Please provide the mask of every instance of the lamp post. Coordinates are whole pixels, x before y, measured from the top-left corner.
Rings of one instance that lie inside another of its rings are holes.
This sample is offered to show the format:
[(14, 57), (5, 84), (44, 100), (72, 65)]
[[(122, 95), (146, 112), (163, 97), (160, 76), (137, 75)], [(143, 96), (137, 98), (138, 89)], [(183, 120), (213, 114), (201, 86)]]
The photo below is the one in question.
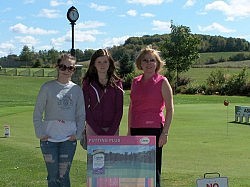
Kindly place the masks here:
[[(72, 42), (71, 55), (75, 57), (74, 40), (74, 26), (76, 21), (78, 20), (79, 16), (78, 10), (73, 6), (69, 8), (67, 14), (67, 19), (69, 20), (72, 27)], [(81, 85), (82, 69), (82, 65), (79, 65), (77, 64), (75, 65), (76, 69), (73, 75), (72, 76), (72, 81), (79, 85), (80, 87)]]
[(71, 55), (74, 56), (75, 56), (74, 41), (74, 26), (76, 21), (78, 20), (79, 16), (78, 10), (73, 6), (69, 8), (67, 12), (67, 19), (69, 20), (72, 27), (72, 42)]

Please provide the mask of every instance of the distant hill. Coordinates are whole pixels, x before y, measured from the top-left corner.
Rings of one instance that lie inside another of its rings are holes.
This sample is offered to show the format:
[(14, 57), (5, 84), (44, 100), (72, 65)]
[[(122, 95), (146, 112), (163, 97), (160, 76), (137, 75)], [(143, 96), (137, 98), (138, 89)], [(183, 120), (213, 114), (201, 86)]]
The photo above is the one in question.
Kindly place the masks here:
[[(238, 38), (234, 38), (230, 37), (228, 38), (220, 36), (212, 36), (208, 35), (194, 34), (196, 36), (200, 39), (199, 52), (203, 53), (206, 52), (229, 52), (246, 51), (250, 51), (250, 43), (244, 39)], [(156, 34), (154, 35), (145, 35), (141, 37), (131, 37), (126, 40), (123, 46), (127, 46), (132, 45), (136, 46), (141, 45), (151, 45), (158, 46), (167, 39), (169, 38), (169, 34), (165, 34), (161, 35)]]
[[(229, 61), (235, 61), (250, 60), (250, 43), (244, 39), (228, 37), (230, 38), (219, 36), (212, 36), (208, 35), (194, 34), (201, 40), (199, 45), (198, 50), (201, 55), (201, 58), (197, 60), (197, 64), (208, 64)], [(123, 45), (119, 46), (114, 46), (110, 48), (110, 50), (115, 60), (119, 60), (125, 54), (130, 56), (131, 61), (134, 61), (137, 54), (142, 48), (148, 45), (152, 45), (155, 48), (159, 48), (170, 36), (169, 34), (165, 34), (161, 35), (156, 34), (154, 35), (145, 35), (141, 37), (131, 37), (127, 39)]]

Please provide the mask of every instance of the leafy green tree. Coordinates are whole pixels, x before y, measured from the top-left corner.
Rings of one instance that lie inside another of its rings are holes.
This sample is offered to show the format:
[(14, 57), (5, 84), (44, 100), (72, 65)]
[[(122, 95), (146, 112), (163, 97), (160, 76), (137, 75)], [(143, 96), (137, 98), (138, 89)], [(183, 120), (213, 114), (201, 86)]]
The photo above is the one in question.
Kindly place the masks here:
[(77, 61), (77, 62), (82, 61), (83, 57), (84, 59), (84, 54), (82, 50), (78, 49), (76, 49), (75, 52), (76, 56), (75, 54)]
[(91, 57), (95, 51), (96, 50), (91, 49), (87, 49), (85, 50), (84, 51), (84, 55), (82, 59), (79, 61), (86, 61), (91, 59)]
[(224, 73), (225, 72), (223, 72), (219, 69), (212, 71), (208, 78), (207, 79), (207, 85), (209, 88), (209, 89), (212, 93), (219, 92), (221, 95), (222, 93), (222, 91), (225, 86), (227, 79), (226, 81), (226, 77)]
[(226, 48), (226, 50), (229, 51), (235, 51), (236, 42), (234, 38), (230, 37), (227, 39)]
[(246, 72), (247, 68), (245, 66), (240, 73), (239, 71), (239, 74), (236, 74), (231, 77), (230, 77), (225, 86), (225, 94), (228, 95), (240, 95), (242, 91), (247, 84), (247, 70)]
[(60, 53), (56, 50), (53, 48), (49, 50), (48, 51), (48, 59), (51, 64), (55, 65), (57, 63), (57, 59), (59, 58)]
[(124, 77), (127, 74), (131, 73), (134, 69), (134, 65), (132, 61), (130, 61), (130, 56), (126, 53), (124, 53), (124, 54), (120, 60), (119, 63), (120, 64), (119, 73), (122, 76), (120, 77)]
[(34, 51), (30, 49), (27, 45), (25, 45), (22, 50), (19, 56), (21, 61), (22, 61), (26, 62), (26, 66), (32, 64), (32, 61), (34, 61), (35, 55)]
[(33, 65), (34, 69), (35, 68), (41, 67), (41, 61), (38, 59), (36, 59), (35, 63)]
[(171, 31), (169, 39), (167, 38), (166, 40), (160, 48), (162, 52), (162, 57), (165, 59), (166, 63), (166, 68), (167, 68), (169, 72), (176, 72), (176, 81), (175, 90), (178, 84), (178, 75), (179, 73), (188, 71), (193, 63), (195, 62), (195, 60), (199, 58), (198, 47), (200, 41), (196, 35), (191, 34), (191, 32), (190, 28), (182, 25), (178, 26), (174, 25), (172, 21), (171, 24)]
[(122, 46), (113, 46), (110, 50), (109, 48), (110, 53), (111, 53), (113, 58), (114, 58), (115, 61), (119, 61), (122, 57), (124, 52), (128, 50), (124, 47)]

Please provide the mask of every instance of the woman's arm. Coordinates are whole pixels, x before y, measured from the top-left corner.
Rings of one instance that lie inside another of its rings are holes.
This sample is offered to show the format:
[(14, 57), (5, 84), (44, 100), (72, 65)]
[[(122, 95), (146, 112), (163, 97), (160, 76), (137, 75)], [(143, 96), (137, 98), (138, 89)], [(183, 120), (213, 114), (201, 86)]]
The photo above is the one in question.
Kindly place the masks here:
[(165, 123), (163, 128), (162, 133), (159, 140), (159, 145), (157, 146), (161, 147), (165, 144), (166, 144), (168, 139), (168, 135), (169, 131), (173, 116), (174, 110), (173, 98), (173, 94), (172, 89), (167, 79), (165, 79), (162, 84), (162, 95), (164, 99), (166, 112), (165, 119)]
[(43, 124), (43, 116), (46, 104), (47, 96), (47, 90), (44, 85), (43, 85), (40, 90), (38, 95), (37, 98), (33, 113), (33, 122), (35, 130), (36, 137), (40, 139), (46, 139), (48, 138), (45, 133), (45, 130)]
[(128, 127), (127, 131), (127, 135), (130, 136), (131, 135), (131, 131), (130, 130), (131, 125), (132, 111), (131, 113), (132, 109), (132, 104), (131, 101), (129, 106), (128, 113), (128, 125), (127, 129)]
[(133, 105), (132, 107), (132, 101), (131, 94), (133, 90), (134, 84), (134, 80), (133, 80), (131, 85), (130, 96), (130, 102), (128, 112), (128, 124), (127, 135), (130, 136), (131, 134), (131, 125), (132, 113), (132, 109)]
[(84, 129), (86, 116), (85, 107), (85, 103), (83, 93), (80, 89), (79, 94), (80, 95), (76, 98), (78, 99), (76, 103), (76, 124), (77, 130), (76, 135), (76, 139), (80, 140), (82, 137), (82, 133)]

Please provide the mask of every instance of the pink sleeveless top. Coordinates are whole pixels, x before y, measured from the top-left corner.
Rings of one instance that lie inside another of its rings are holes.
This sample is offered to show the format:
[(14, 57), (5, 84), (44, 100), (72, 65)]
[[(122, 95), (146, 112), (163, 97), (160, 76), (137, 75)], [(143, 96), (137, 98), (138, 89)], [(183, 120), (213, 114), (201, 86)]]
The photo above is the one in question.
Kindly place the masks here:
[(131, 87), (131, 93), (130, 97), (132, 105), (132, 109), (131, 124), (130, 128), (160, 128), (162, 123), (163, 125), (165, 121), (164, 112), (165, 105), (164, 100), (162, 96), (162, 83), (165, 78), (165, 77), (159, 74), (154, 74), (150, 79), (145, 82), (142, 81), (143, 74), (134, 78)]

